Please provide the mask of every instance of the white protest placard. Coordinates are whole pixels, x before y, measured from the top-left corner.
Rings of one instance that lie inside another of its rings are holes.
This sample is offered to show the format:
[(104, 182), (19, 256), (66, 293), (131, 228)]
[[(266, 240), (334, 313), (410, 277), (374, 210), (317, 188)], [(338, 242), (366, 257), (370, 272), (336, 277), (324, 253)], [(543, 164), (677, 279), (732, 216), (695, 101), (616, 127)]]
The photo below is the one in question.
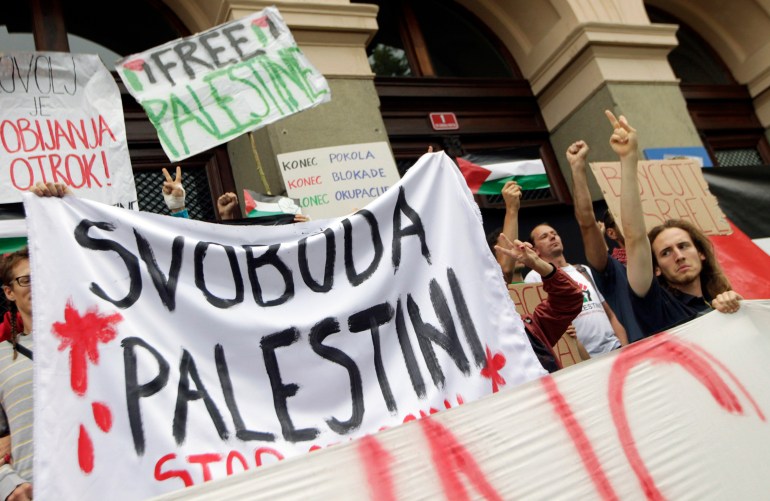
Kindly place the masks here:
[(156, 129), (164, 151), (172, 162), (184, 159), (290, 115), (330, 100), (330, 90), (325, 79), (311, 64), (300, 50), (276, 7), (268, 7), (247, 17), (223, 24), (193, 36), (175, 40), (138, 54), (131, 55), (118, 61), (116, 67), (128, 90), (142, 106)]
[[(732, 231), (714, 196), (710, 192), (698, 162), (692, 159), (640, 160), (638, 166), (638, 182), (646, 228), (649, 230), (669, 219), (683, 219), (693, 224), (707, 235), (730, 235)], [(621, 162), (591, 162), (590, 166), (610, 210), (619, 226), (622, 227), (620, 208), (621, 182)]]
[(770, 488), (767, 472), (770, 438), (770, 373), (767, 369), (770, 341), (766, 327), (770, 322), (770, 301), (749, 301), (735, 314), (710, 313), (667, 333), (657, 335), (526, 384), (432, 416), (309, 455), (157, 498), (156, 501), (325, 500), (533, 500), (748, 500), (765, 499)]
[(0, 203), (21, 202), (22, 193), (38, 182), (66, 183), (78, 196), (112, 205), (138, 209), (136, 190), (128, 151), (122, 105), (119, 89), (112, 76), (96, 55), (47, 52), (12, 52), (0, 54), (0, 174)]
[(289, 197), (299, 200), (303, 213), (315, 218), (330, 218), (349, 214), (373, 201), (399, 180), (399, 175), (388, 142), (374, 142), (305, 150), (277, 155), (279, 168)]
[(35, 339), (35, 496), (44, 499), (104, 499), (143, 499), (370, 434), (545, 375), (533, 351), (486, 241), (478, 207), (452, 160), (443, 153), (425, 154), (401, 181), (365, 208), (348, 217), (271, 227), (220, 225), (113, 208), (72, 197), (58, 199), (24, 196), (29, 219)]

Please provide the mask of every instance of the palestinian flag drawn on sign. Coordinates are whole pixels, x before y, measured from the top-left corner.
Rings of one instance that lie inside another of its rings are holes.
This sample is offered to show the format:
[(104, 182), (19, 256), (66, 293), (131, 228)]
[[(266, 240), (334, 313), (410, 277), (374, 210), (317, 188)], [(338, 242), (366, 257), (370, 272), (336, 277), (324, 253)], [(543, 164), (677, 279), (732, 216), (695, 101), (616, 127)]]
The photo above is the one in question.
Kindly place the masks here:
[(301, 214), (301, 209), (296, 200), (288, 197), (280, 196), (270, 196), (245, 189), (243, 190), (246, 215), (247, 218), (253, 218), (280, 215), (283, 214)]
[(500, 152), (489, 154), (469, 154), (462, 157), (457, 157), (456, 161), (469, 187), (474, 194), (483, 195), (499, 195), (506, 182), (513, 180), (517, 182), (523, 190), (547, 189), (550, 185), (543, 162), (540, 158), (525, 159), (515, 154), (507, 154)]

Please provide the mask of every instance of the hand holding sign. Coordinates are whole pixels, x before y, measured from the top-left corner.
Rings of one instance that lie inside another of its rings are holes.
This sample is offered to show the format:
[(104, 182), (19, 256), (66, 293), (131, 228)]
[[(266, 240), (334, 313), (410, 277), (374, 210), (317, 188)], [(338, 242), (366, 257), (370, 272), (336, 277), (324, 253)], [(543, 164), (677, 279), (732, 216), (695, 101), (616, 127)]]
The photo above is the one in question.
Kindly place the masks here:
[(66, 195), (70, 195), (73, 193), (65, 183), (56, 183), (50, 182), (46, 183), (42, 182), (37, 182), (29, 191), (38, 196), (45, 197), (56, 197), (60, 198)]

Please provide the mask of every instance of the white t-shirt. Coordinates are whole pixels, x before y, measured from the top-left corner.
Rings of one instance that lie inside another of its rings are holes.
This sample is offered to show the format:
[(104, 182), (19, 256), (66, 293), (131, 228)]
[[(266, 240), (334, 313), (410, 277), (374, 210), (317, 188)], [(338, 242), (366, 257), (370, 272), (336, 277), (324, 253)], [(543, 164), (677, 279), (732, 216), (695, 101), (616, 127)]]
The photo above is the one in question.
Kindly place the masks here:
[[(621, 346), (602, 304), (605, 300), (590, 280), (572, 265), (561, 268), (581, 287), (584, 296), (582, 310), (573, 321), (578, 338), (588, 352), (592, 357), (615, 349)], [(536, 271), (530, 271), (525, 278), (525, 283), (532, 283), (543, 282), (541, 277)], [(590, 268), (585, 267), (586, 272), (593, 278)]]

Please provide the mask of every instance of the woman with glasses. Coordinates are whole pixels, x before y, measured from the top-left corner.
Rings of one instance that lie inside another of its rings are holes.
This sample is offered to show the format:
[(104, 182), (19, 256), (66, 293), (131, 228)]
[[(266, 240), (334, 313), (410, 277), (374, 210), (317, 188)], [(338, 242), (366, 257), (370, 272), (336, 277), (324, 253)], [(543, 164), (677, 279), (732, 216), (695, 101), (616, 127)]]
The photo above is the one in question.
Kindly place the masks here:
[[(32, 499), (32, 473), (33, 449), (32, 440), (33, 412), (32, 375), (33, 371), (32, 360), (33, 340), (31, 334), (32, 328), (31, 286), (28, 248), (4, 255), (0, 267), (0, 278), (9, 309), (10, 339), (0, 342), (0, 404), (5, 412), (10, 430), (13, 463), (0, 465), (0, 499), (17, 500)], [(17, 312), (23, 322), (17, 322)]]

